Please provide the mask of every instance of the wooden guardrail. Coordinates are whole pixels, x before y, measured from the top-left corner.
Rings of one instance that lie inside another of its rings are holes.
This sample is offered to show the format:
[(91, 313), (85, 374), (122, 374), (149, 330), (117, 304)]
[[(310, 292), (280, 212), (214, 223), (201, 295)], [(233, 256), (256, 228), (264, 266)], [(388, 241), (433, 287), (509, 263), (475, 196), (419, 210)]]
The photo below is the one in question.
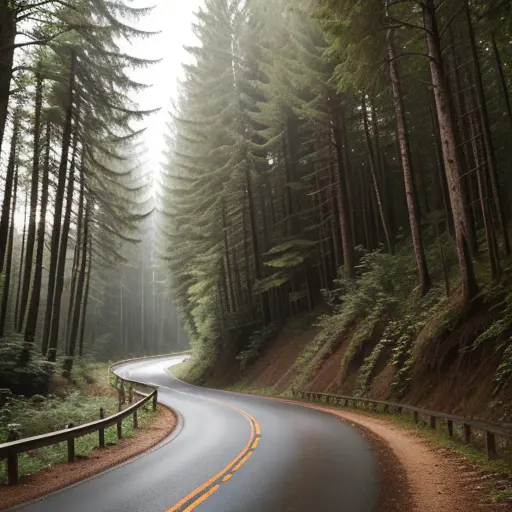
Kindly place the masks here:
[[(7, 465), (8, 485), (17, 485), (19, 480), (18, 461), (18, 455), (39, 448), (67, 442), (68, 461), (72, 463), (75, 459), (75, 439), (97, 432), (98, 436), (98, 444), (100, 448), (105, 448), (105, 429), (112, 426), (117, 425), (117, 438), (122, 439), (122, 421), (131, 416), (133, 423), (133, 428), (138, 428), (138, 410), (151, 402), (154, 411), (156, 410), (158, 397), (158, 387), (149, 385), (120, 377), (113, 369), (121, 363), (117, 363), (109, 368), (109, 372), (111, 379), (111, 384), (115, 386), (119, 393), (119, 409), (126, 401), (126, 397), (131, 405), (127, 408), (111, 416), (79, 426), (28, 438), (8, 442), (0, 445), (0, 460), (6, 459)], [(142, 392), (135, 387), (143, 387), (152, 391), (147, 394)], [(133, 404), (134, 394), (143, 397), (139, 401)], [(128, 385), (128, 393), (126, 393), (126, 385)]]
[(454, 425), (461, 425), (465, 443), (470, 444), (472, 437), (472, 431), (477, 430), (484, 433), (487, 453), (489, 460), (498, 459), (498, 453), (496, 443), (496, 438), (500, 437), (508, 440), (512, 440), (512, 428), (496, 424), (475, 420), (468, 419), (463, 417), (429, 410), (409, 405), (373, 399), (305, 391), (299, 391), (298, 394), (301, 399), (320, 403), (341, 405), (345, 407), (356, 406), (359, 404), (366, 404), (376, 411), (379, 406), (383, 406), (383, 412), (388, 412), (394, 410), (401, 415), (405, 411), (413, 412), (414, 423), (420, 422), (420, 416), (427, 417), (429, 426), (434, 430), (437, 430), (438, 420), (446, 421), (448, 434), (450, 438), (454, 438)]

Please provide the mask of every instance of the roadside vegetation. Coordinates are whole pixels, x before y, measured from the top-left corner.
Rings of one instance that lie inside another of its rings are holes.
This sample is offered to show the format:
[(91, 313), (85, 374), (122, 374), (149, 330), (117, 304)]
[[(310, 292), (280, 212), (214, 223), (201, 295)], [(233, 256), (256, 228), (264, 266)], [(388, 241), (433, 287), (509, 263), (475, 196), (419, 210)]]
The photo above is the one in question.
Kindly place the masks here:
[[(282, 335), (284, 325), (323, 310), (315, 321), (318, 333), (295, 357), (288, 389), (312, 386), (411, 401), (507, 421), (512, 369), (511, 271), (510, 206), (511, 164), (512, 12), (508, 2), (491, 0), (438, 2), (434, 0), (389, 2), (264, 0), (256, 2), (208, 2), (198, 18), (197, 31), (200, 47), (188, 49), (194, 61), (189, 65), (171, 125), (164, 208), (168, 247), (166, 254), (180, 316), (185, 320), (195, 357), (188, 376), (198, 382), (232, 385), (243, 379)], [(340, 364), (328, 382), (317, 381), (333, 356)]]
[[(71, 425), (76, 426), (100, 419), (100, 409), (105, 417), (117, 413), (119, 404), (117, 393), (110, 387), (107, 363), (82, 362), (75, 366), (72, 380), (54, 376), (49, 383), (49, 393), (45, 395), (34, 394), (30, 398), (12, 394), (8, 389), (0, 389), (0, 443), (7, 442), (13, 434), (20, 438), (35, 436), (67, 428)], [(54, 446), (40, 448), (19, 456), (20, 476), (27, 476), (67, 460), (67, 446), (65, 442)], [(77, 458), (87, 458), (94, 450), (98, 449), (98, 434), (94, 433), (77, 439), (75, 449)], [(139, 411), (139, 426), (144, 427), (154, 419), (155, 414), (149, 406)], [(107, 446), (118, 444), (116, 425), (105, 430), (105, 441)], [(126, 418), (123, 422), (123, 438), (135, 435), (131, 418)], [(0, 485), (7, 484), (6, 465), (0, 464)]]

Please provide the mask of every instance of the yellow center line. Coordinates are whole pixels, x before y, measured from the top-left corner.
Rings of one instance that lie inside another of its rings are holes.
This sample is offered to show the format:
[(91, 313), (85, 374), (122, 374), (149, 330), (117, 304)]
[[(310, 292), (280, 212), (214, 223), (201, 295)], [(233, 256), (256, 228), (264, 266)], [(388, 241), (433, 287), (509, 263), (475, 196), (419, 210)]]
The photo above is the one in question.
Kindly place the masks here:
[(181, 512), (190, 512), (196, 508), (217, 491), (220, 485), (218, 484), (208, 489), (211, 485), (217, 481), (228, 482), (232, 477), (234, 472), (238, 470), (245, 464), (252, 454), (254, 449), (258, 446), (260, 440), (256, 436), (262, 435), (259, 423), (253, 416), (239, 408), (216, 400), (210, 400), (227, 407), (231, 408), (244, 415), (249, 421), (251, 430), (248, 442), (232, 461), (218, 473), (183, 498), (166, 512), (176, 512), (181, 511), (182, 507), (191, 501), (190, 505)]
[(211, 495), (215, 493), (220, 486), (221, 485), (217, 485), (213, 487), (209, 490), (209, 491), (204, 494), (188, 507), (186, 508), (184, 512), (189, 512), (196, 508), (197, 506), (208, 499)]
[(233, 472), (235, 472), (239, 470), (241, 466), (243, 466), (252, 455), (253, 453), (252, 451), (248, 453), (247, 453), (241, 461), (233, 468)]
[(259, 436), (254, 442), (254, 443), (251, 448), (253, 450), (255, 450), (258, 446), (261, 438)]

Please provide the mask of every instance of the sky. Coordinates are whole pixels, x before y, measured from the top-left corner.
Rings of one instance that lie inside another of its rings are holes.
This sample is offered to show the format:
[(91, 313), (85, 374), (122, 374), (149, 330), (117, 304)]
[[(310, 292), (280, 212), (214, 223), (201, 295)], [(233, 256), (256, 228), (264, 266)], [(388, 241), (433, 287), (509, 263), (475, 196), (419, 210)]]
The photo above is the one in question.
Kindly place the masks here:
[(190, 61), (188, 55), (182, 46), (197, 44), (191, 26), (194, 21), (194, 14), (202, 4), (204, 0), (135, 0), (130, 4), (137, 7), (145, 7), (149, 5), (155, 5), (153, 12), (141, 21), (137, 28), (149, 31), (159, 31), (160, 33), (145, 39), (141, 39), (130, 42), (122, 42), (122, 49), (133, 56), (151, 59), (163, 59), (158, 63), (147, 68), (134, 72), (134, 78), (141, 82), (152, 85), (152, 87), (139, 93), (134, 99), (139, 103), (142, 109), (149, 109), (160, 108), (161, 110), (146, 120), (147, 129), (144, 137), (144, 141), (147, 148), (147, 162), (157, 174), (163, 159), (162, 153), (165, 149), (164, 143), (171, 102), (177, 95), (177, 81), (182, 75), (182, 63)]

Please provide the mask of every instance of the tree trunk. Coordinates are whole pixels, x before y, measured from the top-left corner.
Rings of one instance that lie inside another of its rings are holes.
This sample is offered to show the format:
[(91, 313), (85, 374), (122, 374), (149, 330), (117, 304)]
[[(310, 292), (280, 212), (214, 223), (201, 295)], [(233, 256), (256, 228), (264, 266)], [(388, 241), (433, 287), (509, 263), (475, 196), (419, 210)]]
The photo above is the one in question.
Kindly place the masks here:
[(423, 296), (427, 293), (431, 285), (431, 281), (428, 269), (423, 243), (419, 218), (419, 211), (415, 193), (415, 189), (414, 178), (412, 168), (412, 161), (408, 136), (407, 125), (400, 79), (396, 58), (393, 40), (393, 32), (391, 30), (388, 35), (388, 53), (390, 61), (389, 66), (392, 85), (393, 99), (397, 128), (397, 136), (399, 144), (405, 188), (409, 221), (411, 232), (414, 252), (418, 269), (420, 288), (420, 295)]
[[(86, 280), (87, 268), (89, 235), (90, 209), (89, 200), (85, 209), (85, 214), (83, 234), (81, 241), (81, 259), (76, 288), (76, 297), (73, 304), (73, 310), (71, 313), (72, 318), (71, 327), (69, 335), (69, 345), (68, 356), (74, 359), (78, 338), (82, 308), (84, 300), (84, 288)], [(80, 344), (80, 356), (82, 353), (82, 344)], [(88, 292), (88, 281), (87, 283), (87, 294)], [(121, 281), (121, 291), (123, 284)]]
[(7, 244), (7, 251), (5, 269), (5, 279), (3, 285), (3, 290), (1, 307), (0, 312), (0, 338), (4, 337), (6, 330), (6, 323), (9, 304), (10, 285), (11, 277), (12, 263), (14, 239), (14, 228), (15, 230), (14, 219), (16, 206), (18, 183), (18, 169), (16, 165), (15, 175), (13, 179), (14, 181), (14, 187), (12, 203), (12, 209), (10, 226)]
[(77, 104), (77, 118), (75, 122), (75, 133), (73, 138), (72, 159), (70, 166), (67, 190), (66, 203), (60, 241), (54, 293), (52, 309), (52, 316), (50, 333), (48, 354), (49, 360), (54, 361), (58, 347), (62, 296), (64, 285), (64, 281), (71, 217), (73, 203), (76, 163), (78, 147), (79, 129), (79, 108)]
[(468, 228), (464, 202), (464, 197), (460, 180), (461, 174), (456, 145), (454, 124), (448, 100), (448, 90), (443, 65), (441, 47), (436, 16), (436, 8), (434, 0), (424, 0), (424, 21), (426, 32), (428, 53), (430, 58), (430, 68), (434, 90), (435, 99), (441, 137), (445, 170), (454, 220), (454, 225), (464, 302), (467, 306), (475, 296), (478, 290), (472, 261), (470, 256), (467, 232)]
[(492, 277), (495, 282), (499, 281), (501, 272), (499, 258), (498, 249), (495, 243), (496, 238), (492, 221), (492, 217), (489, 206), (486, 174), (485, 171), (485, 159), (481, 145), (481, 141), (478, 135), (479, 131), (479, 127), (475, 126), (477, 122), (472, 115), (469, 116), (470, 128), (470, 133), (472, 140), (472, 144), (475, 160), (479, 198), (481, 207), (483, 221)]
[(330, 114), (333, 128), (331, 136), (336, 152), (336, 161), (335, 182), (338, 207), (338, 213), (342, 247), (343, 251), (343, 257), (344, 273), (347, 278), (351, 278), (355, 277), (353, 246), (353, 238), (349, 214), (346, 184), (346, 168), (343, 153), (343, 141), (341, 133), (342, 129), (340, 125), (343, 123), (341, 114), (335, 115), (336, 109), (332, 108)]
[[(14, 318), (15, 325), (17, 326), (19, 321), (20, 302), (21, 296), (22, 277), (22, 273), (24, 265), (24, 260), (26, 240), (27, 230), (27, 224), (26, 219), (28, 206), (27, 197), (25, 197), (24, 213), (23, 222), (22, 243), (20, 261), (18, 276), (16, 303)], [(18, 328), (16, 332), (21, 332)]]
[(17, 330), (22, 333), (25, 318), (32, 275), (33, 261), (36, 231), (39, 178), (40, 154), (40, 142), (43, 82), (40, 73), (38, 73), (36, 87), (34, 129), (33, 152), (33, 157), (31, 179), (30, 206), (30, 215), (26, 249), (25, 265), (21, 298), (20, 314), (17, 321)]
[(66, 354), (69, 355), (70, 337), (72, 323), (74, 315), (74, 307), (75, 301), (80, 299), (80, 297), (77, 293), (77, 281), (78, 277), (81, 252), (81, 243), (85, 196), (84, 191), (85, 187), (84, 166), (83, 157), (84, 153), (82, 151), (82, 161), (80, 167), (80, 181), (79, 204), (79, 208), (77, 218), (76, 238), (71, 282), (66, 332)]
[[(86, 282), (83, 297), (81, 313), (80, 326), (79, 341), (79, 356), (83, 357), (84, 341), (87, 312), (89, 295), (91, 275), (92, 261), (92, 238), (89, 233), (89, 256), (88, 261)], [(84, 255), (86, 254), (84, 251)]]
[(496, 40), (495, 32), (493, 30), (492, 35), (492, 41), (496, 64), (500, 80), (500, 84), (502, 89), (508, 120), (510, 125), (509, 129), (509, 133), (512, 143), (512, 105), (505, 75), (503, 67), (503, 64), (499, 49)]
[(48, 355), (49, 360), (55, 360), (56, 354), (47, 354), (49, 347), (53, 311), (52, 306), (54, 302), (54, 297), (57, 267), (59, 252), (59, 244), (61, 232), (62, 217), (62, 213), (67, 172), (68, 159), (71, 142), (74, 99), (76, 57), (72, 52), (68, 92), (68, 100), (63, 131), (61, 150), (61, 156), (58, 174), (58, 183), (55, 198), (55, 202), (50, 250), (50, 262), (48, 276), (48, 287), (45, 320), (42, 342), (42, 351), (43, 355)]
[(465, 6), (468, 29), (471, 46), (473, 64), (476, 83), (476, 91), (485, 148), (486, 152), (489, 175), (493, 197), (495, 205), (498, 223), (503, 238), (506, 255), (510, 254), (511, 249), (502, 199), (499, 190), (499, 183), (498, 170), (494, 145), (490, 125), (488, 111), (479, 59), (478, 51), (468, 0), (465, 0)]
[(16, 170), (16, 153), (20, 127), (19, 126), (19, 111), (16, 111), (13, 127), (13, 135), (12, 135), (10, 152), (5, 181), (5, 186), (0, 223), (0, 274), (3, 274), (3, 269), (7, 246), (11, 212), (11, 206), (14, 178)]
[(385, 214), (384, 207), (379, 186), (379, 181), (376, 172), (376, 156), (373, 150), (371, 140), (368, 119), (367, 105), (365, 97), (363, 93), (362, 100), (363, 121), (366, 141), (369, 155), (370, 171), (374, 189), (377, 205), (378, 215), (383, 227), (386, 246), (389, 253), (393, 253), (393, 245), (389, 228), (387, 217)]
[(0, 153), (1, 151), (7, 121), (10, 92), (15, 44), (15, 39), (17, 30), (16, 23), (16, 12), (13, 2), (4, 0), (0, 4)]
[(27, 317), (27, 321), (25, 331), (25, 341), (33, 344), (36, 330), (39, 312), (41, 291), (43, 266), (43, 260), (45, 245), (46, 219), (48, 200), (51, 135), (51, 126), (49, 121), (46, 125), (45, 156), (43, 169), (40, 212), (38, 230), (38, 237), (35, 264), (34, 277)]

